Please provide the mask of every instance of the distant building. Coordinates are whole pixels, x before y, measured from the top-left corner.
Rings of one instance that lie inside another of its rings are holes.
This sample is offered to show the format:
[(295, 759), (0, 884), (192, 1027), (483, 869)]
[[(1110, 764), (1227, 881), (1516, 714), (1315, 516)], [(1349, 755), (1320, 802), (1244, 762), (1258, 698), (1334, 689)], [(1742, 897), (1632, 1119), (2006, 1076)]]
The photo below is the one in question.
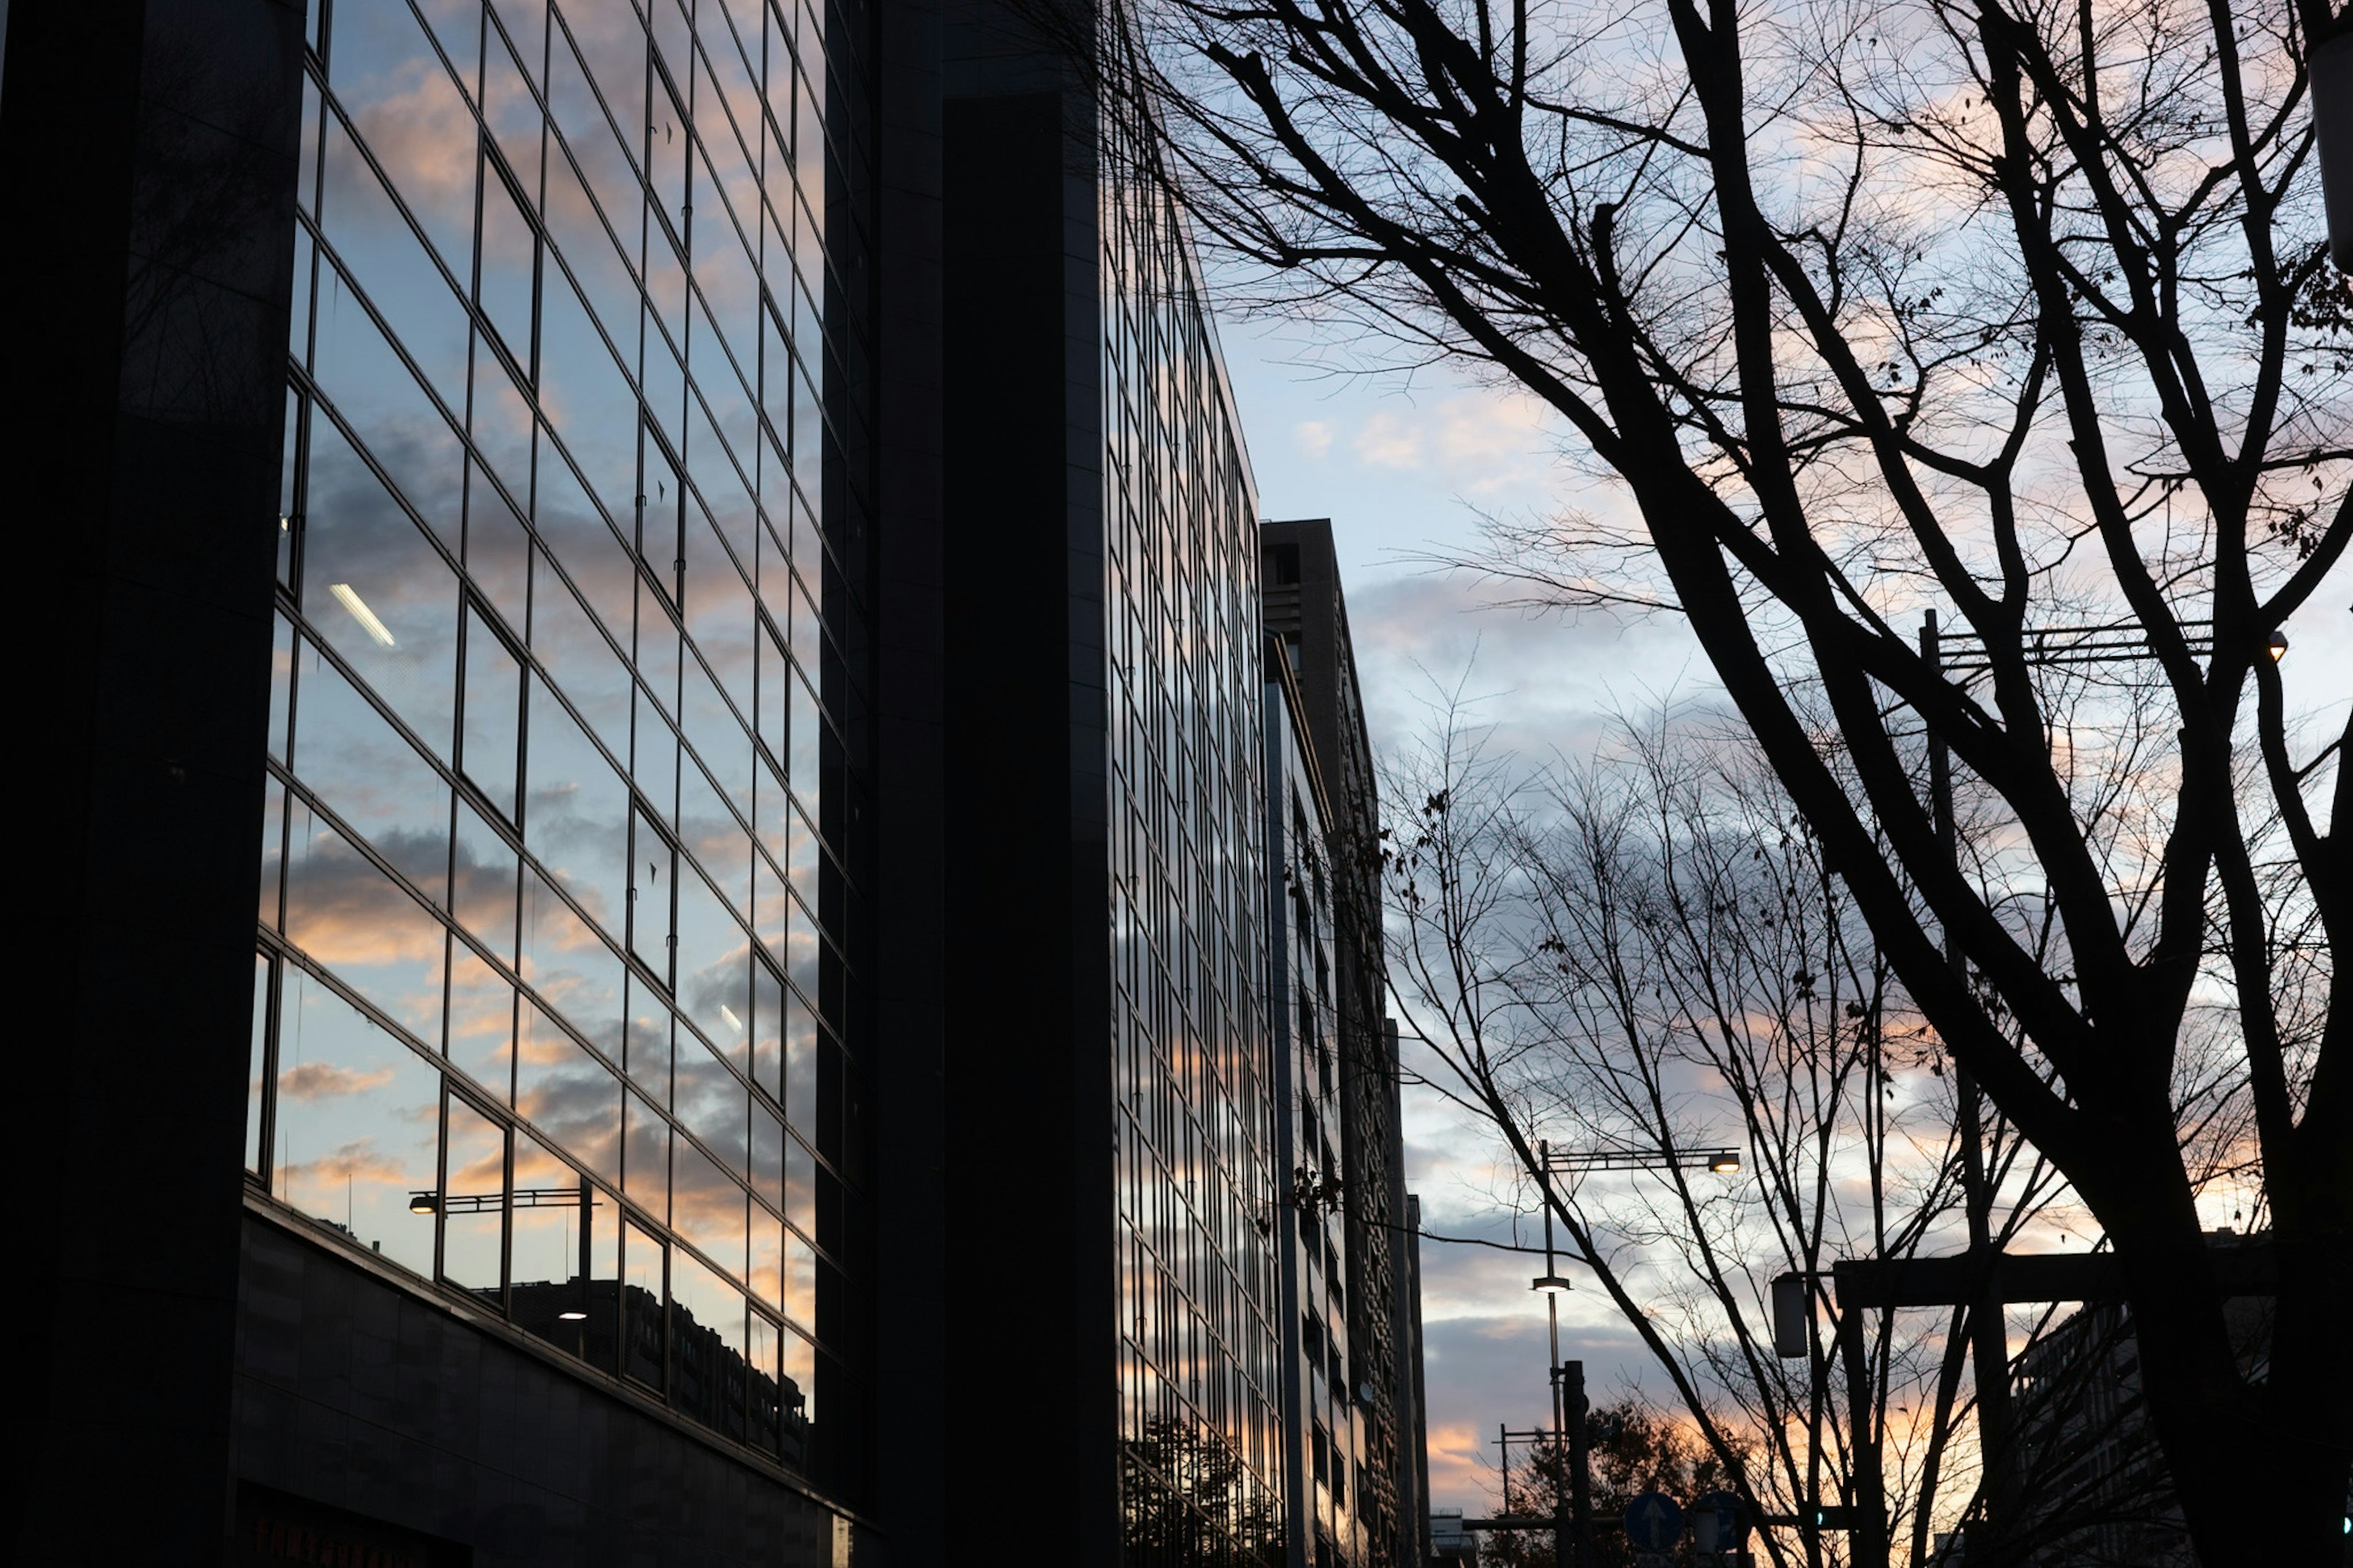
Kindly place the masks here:
[[(2192, 1568), (2196, 1559), (2143, 1398), (2137, 1347), (2128, 1310), (2116, 1302), (2086, 1303), (2031, 1343), (2011, 1366), (2022, 1475), (2032, 1478), (2020, 1518), (2003, 1522), (2001, 1544), (1976, 1540), (1988, 1527), (1974, 1522), (1941, 1546), (1937, 1563), (1954, 1568), (1971, 1563), (2015, 1562), (2034, 1568)], [(2259, 1378), (2270, 1339), (2271, 1300), (2241, 1296), (2225, 1301), (2225, 1321), (2243, 1373)], [(2242, 1247), (2248, 1238), (2225, 1230), (2209, 1237), (2216, 1247)]]
[(1397, 1040), (1386, 1009), (1377, 795), (1329, 521), (1267, 523), (1261, 531), (1268, 648), (1269, 846), (1281, 875), (1271, 888), (1276, 1044), (1286, 1105), (1281, 1156), (1292, 1191), (1283, 1273), (1302, 1336), (1293, 1398), (1309, 1438), (1293, 1489), (1293, 1534), (1308, 1551), (1294, 1562), (1419, 1563), (1427, 1557), (1416, 1207), (1404, 1190)]

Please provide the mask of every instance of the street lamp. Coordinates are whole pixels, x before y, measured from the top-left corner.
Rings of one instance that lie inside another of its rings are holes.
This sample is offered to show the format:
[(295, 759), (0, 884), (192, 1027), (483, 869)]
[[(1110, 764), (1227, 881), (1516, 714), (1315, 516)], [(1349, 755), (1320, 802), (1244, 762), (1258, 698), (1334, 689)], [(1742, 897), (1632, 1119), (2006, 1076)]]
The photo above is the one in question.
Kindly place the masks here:
[(2280, 662), (2290, 645), (2283, 630), (2274, 630), (2268, 640), (2266, 649), (2272, 661), (2275, 664)]
[[(1585, 1387), (1582, 1361), (1564, 1363), (1559, 1354), (1557, 1311), (1559, 1294), (1574, 1287), (1558, 1270), (1555, 1249), (1550, 1178), (1553, 1173), (1605, 1171), (1701, 1169), (1721, 1174), (1739, 1172), (1741, 1152), (1736, 1148), (1645, 1150), (1619, 1146), (1578, 1151), (1556, 1151), (1540, 1139), (1538, 1166), (1544, 1185), (1546, 1273), (1532, 1281), (1532, 1288), (1546, 1295), (1556, 1458), (1555, 1563), (1564, 1568), (1569, 1562), (1569, 1529), (1573, 1521), (1579, 1568), (1590, 1568), (1594, 1562)], [(1565, 1469), (1570, 1495), (1563, 1499), (1557, 1480)]]
[[(1570, 1500), (1562, 1498), (1559, 1482), (1563, 1473), (1561, 1445), (1567, 1427), (1562, 1364), (1558, 1345), (1557, 1304), (1561, 1293), (1572, 1288), (1568, 1279), (1558, 1271), (1555, 1250), (1552, 1202), (1549, 1177), (1555, 1157), (1547, 1141), (1538, 1141), (1539, 1166), (1545, 1174), (1543, 1201), (1546, 1264), (1545, 1274), (1532, 1281), (1532, 1289), (1544, 1292), (1547, 1310), (1549, 1359), (1548, 1373), (1553, 1407), (1556, 1463), (1554, 1524), (1556, 1564), (1567, 1565)], [(1588, 1512), (1584, 1505), (1585, 1487), (1578, 1485), (1575, 1513), (1581, 1525)], [(1572, 1445), (1580, 1456), (1584, 1447), (1580, 1410), (1578, 1433)], [(1587, 1555), (1580, 1551), (1579, 1568), (1587, 1568)]]
[(1547, 1171), (1569, 1173), (1588, 1173), (1599, 1171), (1654, 1171), (1682, 1169), (1704, 1169), (1718, 1174), (1737, 1173), (1741, 1169), (1742, 1152), (1735, 1147), (1715, 1147), (1663, 1151), (1617, 1147), (1607, 1147), (1578, 1151), (1549, 1151), (1546, 1156)]

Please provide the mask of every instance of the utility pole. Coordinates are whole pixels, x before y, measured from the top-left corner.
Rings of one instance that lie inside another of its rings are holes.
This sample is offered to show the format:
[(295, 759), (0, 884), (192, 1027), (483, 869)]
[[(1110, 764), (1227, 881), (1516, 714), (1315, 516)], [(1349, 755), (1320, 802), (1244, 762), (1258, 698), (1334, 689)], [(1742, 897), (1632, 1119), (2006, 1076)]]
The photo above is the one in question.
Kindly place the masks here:
[(1838, 1336), (1845, 1370), (1853, 1448), (1852, 1491), (1849, 1497), (1852, 1568), (1889, 1568), (1888, 1521), (1885, 1504), (1881, 1436), (1872, 1429), (1873, 1400), (1862, 1308), (1841, 1302)]
[[(1862, 1313), (1867, 1304), (1892, 1310), (1897, 1305), (1952, 1304), (1967, 1308), (1978, 1395), (1987, 1547), (1999, 1549), (1995, 1530), (2014, 1522), (2021, 1504), (2016, 1464), (2016, 1426), (2010, 1399), (2001, 1251), (1992, 1243), (1989, 1222), (1994, 1194), (1986, 1159), (1978, 1090), (1965, 1064), (1954, 1061), (1969, 1248), (1958, 1260), (1968, 1269), (1966, 1287), (1952, 1293), (1898, 1300), (1893, 1293), (1863, 1289), (1859, 1262), (1836, 1264), (1840, 1316), (1835, 1349), (1847, 1380), (1852, 1482), (1845, 1499), (1853, 1568), (1886, 1568), (1890, 1558), (1880, 1434), (1875, 1434)], [(2128, 623), (2024, 629), (2010, 655), (2031, 668), (2084, 667), (2131, 661), (2150, 656), (2147, 628)], [(1980, 635), (1964, 630), (1946, 639), (1931, 609), (1919, 634), (1923, 658), (1929, 670), (1966, 687), (1973, 676), (1992, 672), (1995, 658)], [(1949, 750), (1946, 737), (1927, 723), (1934, 829), (1956, 874), (1960, 870)], [(1792, 1275), (1776, 1280), (1776, 1344), (1778, 1354), (1812, 1356), (1801, 1332), (1811, 1277)], [(2211, 621), (2179, 622), (2180, 639), (2193, 657), (2207, 657), (2214, 645)], [(1965, 965), (1948, 925), (1942, 939), (1945, 956), (1957, 976)], [(2275, 662), (2288, 650), (2285, 636), (2274, 631), (2264, 648)], [(1780, 1303), (1785, 1284), (1790, 1289), (1787, 1311)], [(1827, 1379), (1827, 1369), (1814, 1363), (1815, 1376)]]
[[(1978, 1089), (1968, 1067), (1954, 1061), (1969, 1256), (1979, 1273), (1982, 1291), (1968, 1307), (1971, 1357), (1974, 1368), (1988, 1534), (1998, 1538), (2014, 1495), (2014, 1425), (2009, 1376), (2006, 1316), (1999, 1278), (2000, 1258), (1990, 1237), (1991, 1193), (1984, 1148)], [(1949, 750), (1944, 736), (1931, 723), (1927, 726), (1932, 811), (1940, 844), (1957, 874), (1960, 868)], [(1921, 653), (1932, 674), (1943, 673), (1942, 646), (1936, 611), (1928, 609), (1920, 634)], [(1962, 974), (1965, 963), (1948, 930), (1943, 936), (1944, 956), (1957, 975)]]
[[(1580, 1359), (1564, 1363), (1561, 1370), (1568, 1426), (1569, 1457), (1569, 1506), (1574, 1523), (1577, 1568), (1592, 1568), (1596, 1562), (1589, 1472), (1590, 1438), (1583, 1363)], [(1556, 1561), (1566, 1568), (1567, 1560), (1557, 1553)]]

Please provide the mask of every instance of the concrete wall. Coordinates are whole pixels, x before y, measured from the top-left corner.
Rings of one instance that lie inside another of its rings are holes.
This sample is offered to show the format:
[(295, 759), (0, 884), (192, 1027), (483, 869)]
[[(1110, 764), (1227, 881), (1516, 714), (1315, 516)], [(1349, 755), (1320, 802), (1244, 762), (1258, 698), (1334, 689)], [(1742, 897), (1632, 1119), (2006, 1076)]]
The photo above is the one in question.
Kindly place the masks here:
[(243, 1228), (231, 1465), (236, 1479), (451, 1543), (477, 1568), (498, 1565), (762, 1564), (766, 1568), (849, 1568), (879, 1561), (878, 1542), (804, 1492), (788, 1477), (609, 1384), (602, 1385), (509, 1329), (465, 1321), (446, 1305), (307, 1237), (272, 1217), (248, 1213)]

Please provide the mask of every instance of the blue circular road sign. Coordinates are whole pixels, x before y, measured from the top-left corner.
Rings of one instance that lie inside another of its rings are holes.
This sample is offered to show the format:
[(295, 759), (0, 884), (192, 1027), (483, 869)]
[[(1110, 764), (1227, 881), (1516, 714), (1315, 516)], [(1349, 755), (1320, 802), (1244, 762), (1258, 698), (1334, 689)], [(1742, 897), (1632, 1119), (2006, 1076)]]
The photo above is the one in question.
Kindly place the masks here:
[(1671, 1499), (1662, 1493), (1651, 1492), (1640, 1495), (1627, 1505), (1622, 1524), (1629, 1541), (1638, 1551), (1664, 1552), (1672, 1549), (1683, 1532), (1682, 1509)]
[(1746, 1506), (1736, 1495), (1719, 1490), (1707, 1493), (1695, 1500), (1691, 1508), (1691, 1522), (1695, 1546), (1702, 1553), (1721, 1552), (1738, 1550), (1751, 1528)]

